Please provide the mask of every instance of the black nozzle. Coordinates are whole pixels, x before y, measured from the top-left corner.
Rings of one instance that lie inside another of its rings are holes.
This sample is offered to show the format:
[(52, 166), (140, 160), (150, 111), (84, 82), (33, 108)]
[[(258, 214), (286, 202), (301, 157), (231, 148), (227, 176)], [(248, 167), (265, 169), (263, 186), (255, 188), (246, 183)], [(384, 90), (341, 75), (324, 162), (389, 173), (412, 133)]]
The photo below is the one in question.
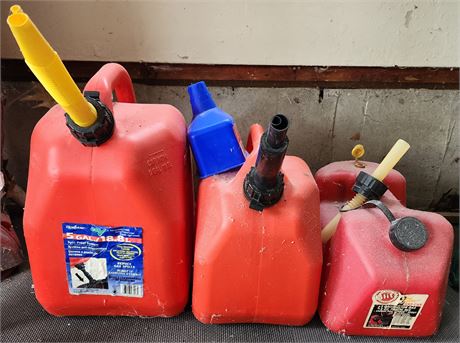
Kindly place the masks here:
[(283, 146), (283, 145), (287, 140), (287, 132), (289, 124), (288, 118), (281, 114), (276, 114), (272, 119), (269, 126), (267, 133), (267, 141), (270, 146), (274, 148), (278, 148)]
[(277, 178), (281, 168), (288, 145), (288, 141), (287, 132), (289, 123), (288, 118), (281, 114), (278, 114), (273, 117), (266, 132), (262, 135), (257, 159), (255, 167), (256, 171), (254, 178), (256, 185), (260, 188), (274, 188), (278, 182)]
[(244, 191), (246, 196), (250, 202), (250, 208), (261, 211), (266, 207), (271, 206), (278, 202), (282, 195), (284, 188), (283, 174), (280, 171), (287, 149), (289, 141), (287, 136), (287, 132), (289, 124), (288, 118), (281, 114), (277, 114), (271, 121), (268, 130), (262, 135), (256, 164), (247, 175), (244, 182)]

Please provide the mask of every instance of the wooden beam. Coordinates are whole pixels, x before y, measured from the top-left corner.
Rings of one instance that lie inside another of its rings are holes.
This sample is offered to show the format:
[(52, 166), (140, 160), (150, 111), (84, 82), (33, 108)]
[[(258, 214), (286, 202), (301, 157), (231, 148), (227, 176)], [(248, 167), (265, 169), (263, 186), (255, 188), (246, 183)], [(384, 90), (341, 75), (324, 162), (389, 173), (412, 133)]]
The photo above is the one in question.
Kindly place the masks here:
[[(440, 89), (459, 89), (459, 68), (439, 68), (365, 67), (338, 67), (300, 66), (266, 66), (244, 65), (214, 65), (192, 64), (171, 64), (136, 62), (120, 62), (129, 72), (133, 80), (140, 83), (164, 85), (184, 85), (200, 80), (205, 80), (211, 85), (262, 87), (266, 86), (289, 87), (349, 88), (417, 88)], [(23, 61), (12, 59), (1, 59), (2, 80), (9, 81), (29, 81), (36, 80)], [(71, 75), (78, 81), (86, 81), (106, 62), (92, 61), (66, 61), (65, 63)]]

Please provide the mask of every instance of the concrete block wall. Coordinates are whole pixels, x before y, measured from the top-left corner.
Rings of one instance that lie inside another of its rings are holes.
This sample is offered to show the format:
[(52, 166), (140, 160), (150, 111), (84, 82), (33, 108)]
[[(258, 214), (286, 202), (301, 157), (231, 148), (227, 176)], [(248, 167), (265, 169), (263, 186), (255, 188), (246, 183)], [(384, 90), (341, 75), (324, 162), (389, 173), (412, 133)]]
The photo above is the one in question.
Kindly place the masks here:
[[(458, 195), (459, 166), (458, 133), (459, 90), (440, 90), (410, 89), (399, 90), (383, 89), (326, 89), (322, 90), (311, 88), (275, 88), (209, 87), (220, 107), (234, 116), (241, 134), (245, 142), (250, 124), (258, 122), (265, 126), (273, 114), (282, 113), (291, 119), (289, 154), (297, 155), (307, 161), (313, 171), (333, 161), (351, 159), (350, 151), (356, 143), (362, 143), (366, 149), (365, 160), (380, 161), (398, 138), (406, 139), (413, 146), (396, 168), (406, 176), (408, 185), (408, 203), (411, 207), (425, 209), (435, 206), (444, 194)], [(4, 121), (9, 159), (9, 168), (21, 186), (26, 186), (30, 135), (35, 124), (52, 103), (38, 84), (30, 82), (4, 82), (3, 91), (7, 99)], [(189, 123), (192, 116), (185, 86), (155, 86), (135, 84), (138, 102), (172, 104), (182, 111)]]

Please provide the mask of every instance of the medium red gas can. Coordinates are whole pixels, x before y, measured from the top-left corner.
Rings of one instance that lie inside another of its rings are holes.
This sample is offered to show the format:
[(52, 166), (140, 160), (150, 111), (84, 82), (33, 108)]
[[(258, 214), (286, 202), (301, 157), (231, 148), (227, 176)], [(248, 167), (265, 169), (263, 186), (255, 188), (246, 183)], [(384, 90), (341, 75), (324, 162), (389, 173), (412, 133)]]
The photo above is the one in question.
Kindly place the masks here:
[[(185, 120), (179, 111), (170, 105), (136, 104), (130, 76), (119, 64), (107, 64), (90, 80), (85, 89), (86, 99), (99, 110), (103, 104), (107, 113), (112, 113), (114, 125), (111, 131), (102, 126), (93, 132), (80, 128), (80, 132), (69, 131), (76, 126), (67, 120), (61, 107), (56, 104), (38, 123), (32, 133), (28, 186), (24, 220), (24, 226), (36, 298), (49, 313), (60, 316), (74, 315), (172, 316), (181, 312), (188, 301), (191, 248), (191, 184)], [(106, 139), (91, 146), (85, 139), (92, 139), (102, 132), (109, 133)], [(111, 101), (113, 91), (118, 101)]]
[[(453, 232), (451, 225), (440, 215), (432, 213), (412, 210), (405, 207), (405, 178), (399, 173), (393, 170), (385, 179), (388, 190), (379, 201), (375, 201), (359, 209), (343, 212), (335, 233), (325, 247), (324, 267), (320, 295), (319, 315), (324, 324), (332, 331), (349, 335), (384, 336), (426, 336), (434, 334), (439, 327), (446, 290), (448, 272), (452, 250)], [(366, 161), (364, 169), (356, 167), (354, 161), (343, 161), (329, 164), (318, 171), (315, 176), (320, 191), (321, 201), (321, 222), (323, 227), (335, 216), (341, 206), (355, 195), (352, 189), (358, 175), (362, 170), (371, 175), (377, 165)], [(379, 208), (370, 208), (375, 204)], [(411, 246), (417, 242), (417, 247)]]
[(204, 323), (263, 323), (293, 325), (304, 325), (311, 319), (316, 310), (322, 260), (319, 219), (319, 193), (309, 168), (301, 158), (288, 156), (283, 160), (287, 145), (287, 118), (278, 114), (273, 120), (269, 130), (262, 135), (262, 128), (258, 125), (252, 125), (247, 150), (252, 151), (239, 171), (215, 175), (202, 180), (199, 186), (197, 209), (197, 231), (194, 266), (194, 282), (192, 300), (193, 313), (198, 320)]

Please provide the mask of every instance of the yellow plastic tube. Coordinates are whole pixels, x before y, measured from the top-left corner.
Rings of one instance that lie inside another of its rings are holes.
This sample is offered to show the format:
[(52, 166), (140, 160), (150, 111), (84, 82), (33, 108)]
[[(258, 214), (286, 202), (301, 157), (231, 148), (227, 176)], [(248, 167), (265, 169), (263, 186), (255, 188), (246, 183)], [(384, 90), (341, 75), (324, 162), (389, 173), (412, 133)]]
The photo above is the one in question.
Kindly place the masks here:
[(11, 14), (7, 17), (7, 22), (20, 49), (28, 66), (43, 86), (55, 100), (60, 105), (76, 124), (82, 127), (87, 127), (92, 125), (96, 121), (97, 115), (95, 108), (85, 99), (65, 67), (58, 55), (49, 44), (26, 13), (24, 13), (19, 5), (15, 5), (10, 8)]
[(405, 140), (399, 139), (388, 153), (381, 163), (375, 170), (372, 175), (374, 177), (380, 181), (382, 181), (405, 154), (409, 150), (410, 146)]
[[(379, 180), (379, 181), (383, 181), (388, 174), (404, 155), (408, 150), (410, 146), (406, 141), (399, 139), (392, 148), (372, 174), (372, 176)], [(340, 211), (323, 229), (321, 233), (321, 237), (324, 244), (334, 235), (341, 217)], [(356, 194), (353, 199), (346, 204), (343, 209), (346, 210), (350, 210), (355, 209), (359, 207), (367, 200), (364, 196), (360, 194)]]

